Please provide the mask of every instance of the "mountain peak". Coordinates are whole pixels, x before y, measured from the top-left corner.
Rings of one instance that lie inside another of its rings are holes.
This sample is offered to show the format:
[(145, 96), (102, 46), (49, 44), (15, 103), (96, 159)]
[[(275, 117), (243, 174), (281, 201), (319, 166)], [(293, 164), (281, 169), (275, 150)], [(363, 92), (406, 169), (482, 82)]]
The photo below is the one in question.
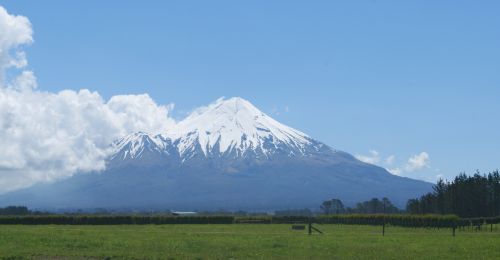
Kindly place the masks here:
[(181, 154), (195, 149), (199, 146), (205, 155), (216, 152), (223, 153), (235, 151), (239, 154), (244, 153), (249, 150), (257, 151), (260, 153), (267, 154), (274, 148), (280, 145), (288, 145), (299, 150), (310, 143), (310, 139), (306, 134), (282, 124), (273, 119), (258, 109), (248, 101), (242, 98), (235, 97), (230, 99), (221, 98), (208, 106), (198, 109), (185, 119), (177, 124), (167, 135), (173, 139), (179, 141), (179, 150)]
[(248, 101), (242, 98), (238, 97), (234, 97), (228, 99), (220, 98), (213, 103), (205, 107), (200, 108), (193, 112), (185, 121), (199, 116), (203, 114), (210, 114), (211, 116), (222, 117), (224, 116), (233, 118), (239, 117), (243, 117), (247, 116), (251, 117), (266, 116), (261, 111)]
[(233, 97), (228, 99), (220, 98), (213, 104), (219, 108), (222, 108), (230, 110), (236, 113), (240, 111), (244, 111), (257, 113), (261, 113), (256, 107), (247, 100), (240, 97)]

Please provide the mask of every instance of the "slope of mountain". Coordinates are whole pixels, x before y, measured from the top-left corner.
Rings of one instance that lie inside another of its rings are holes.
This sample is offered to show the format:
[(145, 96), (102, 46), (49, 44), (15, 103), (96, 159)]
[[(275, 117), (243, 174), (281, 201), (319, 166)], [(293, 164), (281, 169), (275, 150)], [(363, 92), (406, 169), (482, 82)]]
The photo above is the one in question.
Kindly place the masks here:
[(109, 158), (106, 172), (83, 174), (52, 184), (40, 184), (27, 189), (0, 196), (0, 205), (21, 204), (39, 208), (84, 208), (172, 209), (181, 210), (212, 210), (216, 209), (239, 210), (267, 210), (297, 208), (317, 208), (324, 199), (339, 198), (348, 204), (376, 197), (388, 197), (401, 207), (409, 200), (431, 190), (432, 184), (392, 175), (382, 168), (361, 162), (347, 153), (333, 149), (301, 132), (280, 123), (260, 111), (249, 102), (240, 98), (221, 99), (206, 107), (199, 109), (165, 133), (153, 136), (146, 133), (134, 133), (115, 142), (112, 147), (115, 151)]

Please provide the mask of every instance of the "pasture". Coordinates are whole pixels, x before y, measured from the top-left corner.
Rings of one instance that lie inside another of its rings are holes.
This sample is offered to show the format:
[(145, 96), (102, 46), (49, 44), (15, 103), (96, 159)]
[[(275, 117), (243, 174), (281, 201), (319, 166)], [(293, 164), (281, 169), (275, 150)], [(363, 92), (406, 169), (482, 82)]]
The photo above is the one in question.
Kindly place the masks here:
[(480, 231), (472, 229), (458, 230), (454, 238), (450, 229), (408, 228), (388, 226), (384, 237), (380, 226), (327, 224), (329, 225), (314, 225), (324, 232), (324, 235), (316, 234), (308, 235), (306, 230), (292, 230), (289, 224), (201, 224), (196, 225), (104, 225), (100, 226), (84, 225), (0, 225), (0, 258), (21, 259), (64, 259), (71, 258), (88, 259), (122, 258), (131, 259), (430, 259), (500, 259), (500, 225), (494, 226), (492, 233), (486, 226)]

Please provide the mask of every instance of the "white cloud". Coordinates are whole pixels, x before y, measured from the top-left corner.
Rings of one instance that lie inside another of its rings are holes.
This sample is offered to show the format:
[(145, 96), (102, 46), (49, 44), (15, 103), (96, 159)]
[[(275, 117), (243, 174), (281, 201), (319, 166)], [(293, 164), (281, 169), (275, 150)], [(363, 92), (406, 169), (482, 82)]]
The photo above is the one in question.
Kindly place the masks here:
[(27, 65), (27, 61), (25, 53), (19, 49), (20, 46), (34, 42), (33, 41), (31, 24), (27, 18), (23, 16), (17, 16), (8, 14), (6, 10), (0, 5), (0, 87), (5, 81), (5, 74), (6, 70), (12, 67), (17, 68), (22, 68)]
[(413, 156), (409, 158), (405, 168), (406, 171), (411, 172), (422, 169), (422, 168), (427, 167), (428, 169), (429, 165), (429, 157), (428, 153), (424, 152), (420, 152), (422, 153)]
[(289, 113), (290, 111), (290, 107), (287, 105), (283, 106), (285, 107), (279, 107), (275, 106), (270, 110), (270, 114), (272, 114), (278, 116), (279, 116), (285, 113)]
[(390, 173), (394, 175), (399, 175), (397, 176), (401, 175), (402, 171), (401, 168), (389, 168), (391, 169), (387, 169)]
[(374, 164), (386, 168), (387, 171), (395, 175), (411, 177), (409, 173), (415, 172), (421, 170), (425, 168), (430, 168), (429, 161), (430, 163), (430, 155), (426, 152), (422, 152), (418, 154), (411, 156), (406, 162), (399, 166), (397, 164), (395, 155), (391, 155), (383, 159), (379, 152), (375, 150), (370, 150), (368, 155), (364, 155), (356, 154), (355, 157), (359, 160), (367, 163)]
[(106, 103), (98, 93), (87, 90), (74, 91), (70, 90), (54, 93), (26, 90), (5, 89), (0, 89), (0, 146), (7, 149), (0, 149), (0, 192), (27, 186), (35, 182), (50, 180), (72, 175), (76, 172), (84, 171), (103, 170), (109, 144), (114, 140), (128, 133), (139, 131), (154, 133), (163, 132), (175, 123), (168, 115), (170, 107), (158, 105), (146, 94), (140, 95), (114, 96)]
[(371, 154), (367, 155), (363, 155), (357, 154), (354, 156), (359, 160), (366, 163), (373, 164), (378, 164), (380, 161), (380, 157), (378, 152), (374, 150), (370, 150), (369, 153)]
[[(403, 176), (412, 177), (410, 173), (421, 170), (424, 168), (430, 168), (429, 163), (429, 156), (427, 152), (422, 152), (419, 154), (411, 156), (403, 166), (399, 167), (389, 167), (394, 164), (395, 156), (390, 156), (386, 159), (387, 169), (389, 172), (395, 175), (399, 175)], [(425, 180), (429, 180), (428, 178)]]
[[(419, 154), (411, 156), (403, 166), (399, 167), (389, 167), (393, 164), (395, 157), (389, 156), (386, 161), (387, 166), (387, 170), (391, 173), (395, 175), (400, 175), (410, 177), (415, 177), (410, 175), (412, 174), (410, 173), (421, 170), (425, 168), (430, 168), (429, 162), (430, 160), (429, 154), (426, 152), (422, 152)], [(429, 178), (425, 179), (429, 181)]]
[[(106, 101), (98, 93), (83, 89), (79, 91), (67, 90), (55, 93), (36, 90), (37, 84), (35, 75), (30, 71), (22, 70), (27, 63), (26, 56), (20, 49), (25, 44), (33, 42), (30, 21), (26, 17), (9, 15), (4, 8), (0, 6), (0, 148), (0, 194), (31, 185), (40, 181), (48, 181), (73, 175), (78, 172), (97, 171), (104, 169), (106, 156), (109, 151), (109, 145), (116, 139), (131, 132), (142, 131), (153, 133), (163, 132), (176, 123), (168, 115), (173, 106), (157, 105), (147, 94), (137, 95), (123, 95), (115, 96)], [(8, 75), (13, 75), (12, 80), (6, 79), (5, 72), (9, 69), (14, 70)]]
[(13, 89), (20, 90), (31, 90), (36, 89), (38, 85), (36, 77), (32, 71), (22, 71), (20, 75), (19, 75), (10, 83), (9, 87)]
[(393, 155), (391, 155), (387, 157), (385, 161), (386, 164), (389, 165), (393, 165), (395, 161), (396, 157)]
[(273, 107), (271, 111), (271, 114), (278, 116), (280, 115), (280, 112), (278, 108), (274, 107)]

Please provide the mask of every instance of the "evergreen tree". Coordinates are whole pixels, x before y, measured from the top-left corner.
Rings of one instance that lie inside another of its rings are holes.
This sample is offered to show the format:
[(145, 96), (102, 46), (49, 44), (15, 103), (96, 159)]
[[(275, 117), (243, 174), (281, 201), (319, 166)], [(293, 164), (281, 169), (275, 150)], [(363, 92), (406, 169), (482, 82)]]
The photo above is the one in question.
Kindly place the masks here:
[(500, 175), (498, 170), (482, 176), (478, 171), (473, 176), (468, 176), (464, 173), (459, 174), (453, 181), (449, 182), (440, 179), (434, 187), (433, 192), (424, 195), (417, 199), (412, 199), (407, 202), (407, 212), (414, 214), (428, 214), (432, 213), (439, 214), (455, 214), (459, 216), (468, 218), (475, 217), (491, 217), (500, 215)]

